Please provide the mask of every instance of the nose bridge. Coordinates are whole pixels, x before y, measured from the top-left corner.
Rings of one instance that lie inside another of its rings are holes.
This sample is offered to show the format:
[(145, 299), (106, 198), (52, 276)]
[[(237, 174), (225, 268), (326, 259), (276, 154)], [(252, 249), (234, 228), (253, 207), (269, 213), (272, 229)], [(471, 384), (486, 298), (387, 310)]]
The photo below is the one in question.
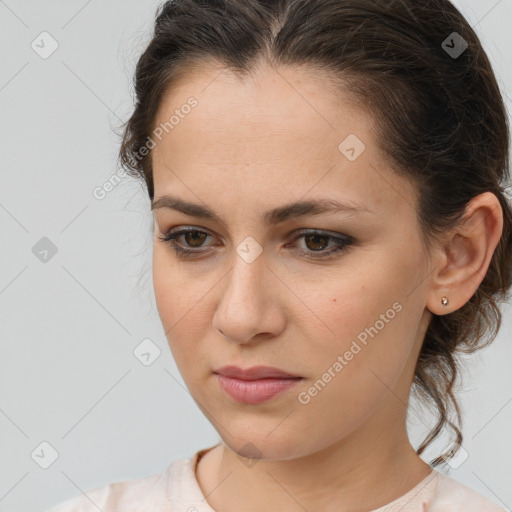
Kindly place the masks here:
[(234, 248), (233, 256), (232, 260), (233, 268), (229, 278), (229, 288), (234, 290), (234, 294), (243, 296), (245, 294), (256, 293), (258, 294), (262, 291), (257, 289), (258, 285), (265, 278), (264, 275), (268, 272), (262, 246), (256, 239), (251, 236), (245, 236)]
[(268, 278), (267, 274), (268, 270), (266, 267), (265, 260), (261, 254), (257, 257), (253, 259), (246, 259), (238, 253), (246, 251), (246, 255), (251, 254), (252, 247), (248, 251), (244, 241), (237, 249), (237, 253), (233, 258), (233, 268), (228, 278), (228, 282), (223, 299), (229, 302), (230, 307), (236, 305), (240, 310), (247, 309), (251, 309), (253, 313), (257, 313), (257, 311), (265, 301), (265, 289), (264, 284)]

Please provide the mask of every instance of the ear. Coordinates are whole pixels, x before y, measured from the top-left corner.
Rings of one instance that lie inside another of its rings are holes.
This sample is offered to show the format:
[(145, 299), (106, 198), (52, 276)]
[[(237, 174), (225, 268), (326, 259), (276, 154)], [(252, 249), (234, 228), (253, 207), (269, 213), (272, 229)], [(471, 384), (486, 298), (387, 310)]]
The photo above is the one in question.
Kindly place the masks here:
[[(444, 241), (437, 250), (433, 260), (436, 264), (434, 272), (430, 276), (430, 289), (427, 296), (427, 307), (432, 313), (439, 315), (450, 313), (460, 308), (469, 301), (486, 275), (493, 253), (499, 242), (503, 228), (503, 212), (497, 196), (490, 192), (485, 192), (475, 197), (467, 204), (464, 217), (459, 224), (448, 233)], [(443, 306), (440, 300), (444, 297), (448, 298), (448, 306)]]

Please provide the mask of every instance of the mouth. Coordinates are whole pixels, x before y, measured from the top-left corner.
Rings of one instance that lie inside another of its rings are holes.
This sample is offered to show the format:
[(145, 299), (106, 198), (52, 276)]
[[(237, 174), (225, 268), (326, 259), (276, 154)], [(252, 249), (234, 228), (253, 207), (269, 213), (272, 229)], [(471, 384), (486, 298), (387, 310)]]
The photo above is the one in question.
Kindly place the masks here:
[(292, 388), (299, 382), (303, 380), (302, 378), (288, 378), (284, 379), (274, 378), (270, 378), (255, 380), (243, 380), (224, 376), (217, 374), (217, 379), (222, 389), (235, 400), (238, 402), (248, 404), (258, 404), (269, 400), (286, 391), (288, 391)]
[(235, 366), (225, 366), (214, 371), (214, 373), (225, 376), (226, 377), (249, 381), (271, 378), (278, 379), (293, 379), (302, 378), (301, 376), (292, 374), (281, 369), (267, 366), (256, 366), (245, 369)]
[(231, 366), (232, 367), (224, 367), (214, 372), (221, 388), (232, 398), (237, 402), (252, 405), (258, 404), (269, 400), (291, 389), (305, 378), (293, 375), (276, 368), (266, 367), (255, 367), (244, 370), (240, 368)]

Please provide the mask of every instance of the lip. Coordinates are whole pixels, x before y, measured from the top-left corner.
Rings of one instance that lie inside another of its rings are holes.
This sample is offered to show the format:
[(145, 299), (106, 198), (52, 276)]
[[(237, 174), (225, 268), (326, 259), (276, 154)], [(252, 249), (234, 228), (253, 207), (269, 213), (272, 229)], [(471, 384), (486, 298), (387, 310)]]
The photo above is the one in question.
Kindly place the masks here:
[(269, 378), (254, 380), (245, 380), (223, 376), (225, 375), (216, 374), (217, 379), (222, 389), (234, 399), (238, 402), (252, 405), (261, 403), (269, 400), (279, 394), (290, 389), (303, 380), (302, 378)]
[(214, 373), (222, 375), (222, 376), (246, 381), (252, 381), (271, 378), (276, 379), (296, 379), (301, 378), (300, 376), (291, 374), (277, 368), (266, 366), (256, 366), (245, 369), (229, 365), (231, 366), (225, 366), (214, 371)]
[(273, 367), (260, 366), (244, 369), (234, 366), (226, 366), (219, 369), (214, 372), (221, 388), (235, 400), (238, 402), (246, 404), (256, 404), (264, 402), (292, 388), (299, 382), (303, 380), (303, 378)]

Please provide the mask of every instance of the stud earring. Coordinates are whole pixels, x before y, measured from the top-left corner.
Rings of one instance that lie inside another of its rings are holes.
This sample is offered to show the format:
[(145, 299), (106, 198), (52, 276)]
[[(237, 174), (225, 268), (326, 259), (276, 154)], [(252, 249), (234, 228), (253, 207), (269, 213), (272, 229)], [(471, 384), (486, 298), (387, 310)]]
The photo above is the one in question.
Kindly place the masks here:
[(443, 297), (441, 300), (442, 305), (445, 307), (447, 306), (449, 302), (447, 297)]

